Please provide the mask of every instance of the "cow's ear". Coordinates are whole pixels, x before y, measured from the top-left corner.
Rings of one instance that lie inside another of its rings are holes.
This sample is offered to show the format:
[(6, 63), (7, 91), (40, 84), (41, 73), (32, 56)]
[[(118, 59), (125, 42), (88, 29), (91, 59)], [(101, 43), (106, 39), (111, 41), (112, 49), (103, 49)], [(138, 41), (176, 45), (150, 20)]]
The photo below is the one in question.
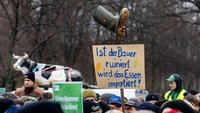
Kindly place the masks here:
[(24, 52), (24, 56), (23, 57), (24, 59), (28, 59), (29, 55), (28, 57), (28, 54)]
[(19, 59), (21, 57), (14, 54), (13, 55), (13, 59)]

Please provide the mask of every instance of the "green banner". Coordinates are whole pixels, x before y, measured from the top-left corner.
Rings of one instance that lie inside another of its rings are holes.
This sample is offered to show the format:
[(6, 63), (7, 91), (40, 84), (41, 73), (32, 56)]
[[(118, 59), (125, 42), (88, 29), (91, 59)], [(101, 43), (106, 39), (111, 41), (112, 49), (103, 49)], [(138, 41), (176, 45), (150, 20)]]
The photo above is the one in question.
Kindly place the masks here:
[(5, 92), (5, 88), (0, 87), (0, 94), (4, 93)]
[(54, 83), (53, 84), (53, 99), (61, 104), (62, 110), (63, 108), (64, 113), (83, 113), (83, 107), (82, 90), (82, 82), (56, 82)]

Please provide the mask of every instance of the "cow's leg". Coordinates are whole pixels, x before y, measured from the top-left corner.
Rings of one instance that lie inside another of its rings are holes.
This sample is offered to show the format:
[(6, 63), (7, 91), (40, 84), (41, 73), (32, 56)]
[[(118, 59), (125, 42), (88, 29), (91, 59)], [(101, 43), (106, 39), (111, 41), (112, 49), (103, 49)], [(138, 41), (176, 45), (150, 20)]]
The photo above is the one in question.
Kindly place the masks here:
[(67, 81), (71, 81), (71, 75), (69, 76), (70, 71), (68, 70), (70, 69), (65, 69), (64, 73), (65, 73), (66, 82)]
[(83, 78), (82, 77), (81, 73), (77, 70), (72, 69), (71, 71), (70, 69), (71, 79), (73, 81), (82, 81)]
[(48, 86), (49, 85), (49, 81), (45, 78), (42, 76), (41, 77), (41, 72), (37, 71), (39, 72), (35, 72), (35, 78), (37, 83), (35, 83), (39, 85), (37, 86)]
[(50, 85), (51, 87), (53, 83), (58, 81), (56, 80), (49, 80)]

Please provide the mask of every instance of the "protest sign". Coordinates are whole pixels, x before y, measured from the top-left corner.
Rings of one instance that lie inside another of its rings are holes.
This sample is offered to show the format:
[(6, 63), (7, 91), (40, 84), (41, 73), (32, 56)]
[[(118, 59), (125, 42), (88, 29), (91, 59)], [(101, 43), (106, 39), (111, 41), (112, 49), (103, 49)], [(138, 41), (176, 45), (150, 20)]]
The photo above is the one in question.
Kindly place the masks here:
[(142, 44), (135, 44), (133, 45), (94, 45), (93, 48), (93, 53), (94, 65), (97, 83), (98, 87), (105, 88), (116, 88), (121, 89), (128, 88), (126, 89), (132, 88), (141, 89), (145, 89), (145, 75), (144, 54), (144, 45)]
[(82, 82), (56, 82), (54, 83), (53, 84), (53, 99), (61, 104), (62, 110), (63, 108), (64, 113), (81, 113), (83, 112), (82, 89)]

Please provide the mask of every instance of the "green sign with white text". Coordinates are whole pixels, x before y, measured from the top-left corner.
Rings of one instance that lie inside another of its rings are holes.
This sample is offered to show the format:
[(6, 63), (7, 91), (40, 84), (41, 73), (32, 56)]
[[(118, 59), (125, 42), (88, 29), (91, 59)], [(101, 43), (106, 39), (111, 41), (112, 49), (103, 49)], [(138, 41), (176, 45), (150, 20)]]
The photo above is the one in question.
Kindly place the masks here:
[(53, 84), (53, 99), (61, 104), (62, 110), (63, 108), (64, 113), (83, 113), (83, 107), (82, 90), (82, 82), (56, 82), (54, 83)]
[(0, 87), (0, 94), (4, 93), (5, 92), (5, 88)]

